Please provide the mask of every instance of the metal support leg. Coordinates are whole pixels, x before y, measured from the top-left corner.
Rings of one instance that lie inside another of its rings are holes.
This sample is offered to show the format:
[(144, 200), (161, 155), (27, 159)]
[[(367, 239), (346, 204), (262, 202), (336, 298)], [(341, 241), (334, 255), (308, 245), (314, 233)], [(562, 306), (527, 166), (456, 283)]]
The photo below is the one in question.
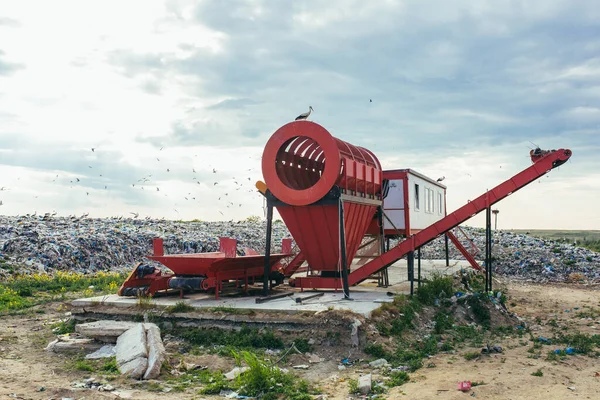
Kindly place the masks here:
[(410, 295), (413, 296), (414, 292), (414, 251), (410, 251), (407, 256), (408, 278), (410, 282)]
[(272, 229), (273, 207), (269, 200), (267, 200), (267, 220), (266, 235), (265, 258), (264, 268), (263, 285), (263, 296), (268, 296), (269, 292), (270, 261), (271, 243)]
[(339, 233), (341, 258), (342, 280), (344, 292), (344, 299), (350, 299), (349, 291), (348, 272), (347, 268), (346, 249), (345, 234), (344, 215), (343, 202), (340, 197), (338, 205), (339, 213)]
[(485, 239), (485, 291), (489, 293), (490, 284), (489, 280), (490, 262), (490, 256), (489, 252), (490, 248), (489, 246), (490, 236), (490, 212), (491, 208), (487, 206), (486, 211), (486, 216)]
[(444, 235), (445, 239), (445, 251), (446, 263), (446, 267), (449, 267), (449, 239), (447, 234)]
[(418, 268), (417, 266), (418, 274), (418, 288), (422, 287), (421, 286), (421, 250), (420, 246), (417, 250), (417, 262)]
[(491, 207), (486, 208), (486, 261), (487, 283), (488, 281), (487, 291), (493, 291), (492, 284), (492, 239), (491, 216), (492, 212), (491, 211)]

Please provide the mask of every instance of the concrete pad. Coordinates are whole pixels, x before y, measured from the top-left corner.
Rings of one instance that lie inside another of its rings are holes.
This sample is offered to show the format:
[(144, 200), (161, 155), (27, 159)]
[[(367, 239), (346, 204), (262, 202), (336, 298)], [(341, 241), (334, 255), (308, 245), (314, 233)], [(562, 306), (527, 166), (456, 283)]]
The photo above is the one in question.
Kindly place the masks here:
[[(388, 269), (390, 287), (378, 287), (375, 280), (367, 280), (359, 285), (350, 288), (350, 296), (352, 300), (345, 300), (342, 291), (326, 290), (301, 292), (295, 288), (285, 288), (296, 293), (293, 295), (259, 304), (255, 304), (255, 297), (223, 297), (219, 300), (215, 300), (213, 293), (196, 293), (186, 294), (185, 299), (187, 304), (199, 310), (210, 308), (212, 310), (222, 307), (268, 313), (286, 313), (290, 314), (306, 312), (318, 312), (330, 310), (350, 311), (367, 317), (383, 303), (392, 301), (392, 297), (385, 294), (389, 292), (393, 294), (408, 293), (410, 285), (407, 279), (406, 260), (400, 260)], [(133, 308), (137, 306), (138, 299), (129, 297), (121, 297), (117, 295), (110, 295), (76, 300), (71, 304), (76, 307), (92, 307), (99, 305), (112, 307)], [(445, 260), (422, 260), (422, 277), (428, 277), (432, 272), (452, 273), (462, 268), (471, 269), (470, 265), (465, 260), (451, 260), (449, 268), (445, 266)], [(168, 297), (158, 297), (151, 299), (151, 304), (160, 307), (170, 307), (182, 300), (177, 295)], [(323, 296), (305, 303), (296, 303), (296, 297), (305, 297), (305, 295), (324, 292)], [(417, 281), (413, 285), (417, 288)], [(282, 293), (282, 289), (275, 292)], [(415, 277), (417, 273), (415, 265)]]
[(132, 360), (123, 364), (119, 366), (119, 370), (121, 374), (133, 378), (138, 379), (142, 377), (147, 369), (148, 365), (148, 359), (144, 357), (140, 357)]
[(91, 322), (76, 325), (75, 330), (83, 336), (94, 338), (101, 341), (111, 343), (116, 343), (117, 338), (126, 331), (136, 326), (138, 323), (126, 321), (103, 320), (99, 321)]
[(158, 377), (165, 357), (165, 349), (160, 334), (160, 330), (155, 324), (145, 324), (147, 337), (148, 357), (148, 365), (143, 378), (146, 379), (154, 379)]
[[(118, 338), (116, 348), (115, 346), (117, 364), (120, 366), (130, 362), (139, 358), (147, 358), (148, 354), (147, 349), (145, 330), (143, 324), (139, 323), (136, 326), (126, 331)], [(140, 376), (145, 373), (146, 369), (143, 370)]]

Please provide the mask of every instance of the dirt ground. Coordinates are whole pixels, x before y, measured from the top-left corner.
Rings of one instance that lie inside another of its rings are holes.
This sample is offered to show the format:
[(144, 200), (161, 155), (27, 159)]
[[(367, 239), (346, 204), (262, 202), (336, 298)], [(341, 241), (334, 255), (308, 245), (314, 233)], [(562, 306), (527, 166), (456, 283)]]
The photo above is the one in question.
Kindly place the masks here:
[[(506, 337), (499, 343), (504, 349), (503, 353), (467, 361), (461, 354), (479, 349), (461, 348), (454, 354), (438, 354), (426, 360), (425, 364), (434, 364), (436, 368), (423, 368), (412, 374), (410, 383), (391, 389), (385, 397), (392, 399), (403, 398), (426, 399), (465, 399), (469, 396), (488, 399), (598, 399), (600, 391), (600, 377), (595, 376), (600, 370), (599, 358), (574, 355), (560, 361), (546, 361), (546, 353), (560, 346), (542, 346), (542, 356), (536, 359), (527, 351), (532, 345), (527, 336), (522, 337)], [(100, 392), (88, 389), (75, 389), (72, 382), (80, 382), (94, 374), (78, 371), (69, 367), (72, 357), (45, 352), (44, 348), (54, 337), (49, 325), (64, 317), (65, 306), (58, 303), (43, 306), (44, 313), (32, 313), (22, 316), (5, 316), (0, 323), (0, 398), (35, 399), (116, 399), (120, 398), (143, 399), (165, 398), (170, 399), (224, 398), (216, 396), (199, 396), (194, 389), (183, 393), (159, 393), (148, 390), (148, 385), (121, 378), (109, 382), (118, 389), (112, 392)], [(588, 334), (600, 333), (600, 315), (592, 313), (590, 318), (582, 318), (578, 313), (600, 308), (600, 287), (577, 285), (539, 285), (510, 281), (503, 281), (509, 292), (508, 309), (516, 313), (528, 323), (534, 336), (553, 337), (552, 329), (578, 330)], [(346, 357), (318, 347), (312, 352), (325, 358), (324, 362), (311, 365), (309, 369), (298, 374), (319, 384), (327, 399), (349, 399), (348, 381), (372, 370), (361, 365), (338, 371), (339, 359)], [(217, 365), (224, 369), (233, 366), (232, 361), (209, 355), (192, 357), (187, 361), (202, 365)], [(465, 394), (457, 390), (457, 381), (485, 382)], [(291, 363), (307, 363), (301, 355), (290, 358)], [(539, 369), (543, 370), (543, 377), (531, 376)], [(379, 374), (373, 370), (375, 380)]]

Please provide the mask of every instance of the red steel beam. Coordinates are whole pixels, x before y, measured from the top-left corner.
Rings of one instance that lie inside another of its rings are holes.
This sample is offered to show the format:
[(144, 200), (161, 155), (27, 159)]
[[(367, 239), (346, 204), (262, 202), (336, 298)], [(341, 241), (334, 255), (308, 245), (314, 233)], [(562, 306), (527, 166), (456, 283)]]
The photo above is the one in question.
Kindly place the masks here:
[(542, 156), (531, 153), (534, 164), (460, 208), (437, 222), (405, 240), (392, 249), (350, 273), (348, 278), (350, 285), (358, 284), (373, 274), (397, 261), (410, 251), (422, 246), (445, 233), (501, 200), (539, 178), (554, 168), (563, 164), (571, 157), (572, 153), (570, 149), (560, 149), (553, 151), (543, 152)]
[(453, 231), (449, 231), (446, 233), (448, 237), (459, 251), (462, 253), (466, 260), (470, 263), (473, 268), (479, 271), (481, 271), (481, 267), (475, 259), (462, 244), (458, 239), (452, 232)]

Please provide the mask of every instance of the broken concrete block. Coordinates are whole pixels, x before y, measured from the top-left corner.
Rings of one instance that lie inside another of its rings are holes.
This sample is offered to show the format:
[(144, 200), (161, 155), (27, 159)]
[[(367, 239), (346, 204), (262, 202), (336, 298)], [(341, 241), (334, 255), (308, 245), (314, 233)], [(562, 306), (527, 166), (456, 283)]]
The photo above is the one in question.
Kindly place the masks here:
[(160, 330), (155, 324), (145, 324), (147, 337), (148, 359), (148, 366), (143, 378), (146, 379), (154, 379), (158, 377), (165, 357), (165, 351), (160, 334)]
[[(134, 327), (128, 330), (119, 336), (115, 349), (116, 353), (116, 360), (118, 365), (120, 366), (138, 358), (147, 358), (148, 354), (147, 349), (145, 330), (143, 324), (139, 323)], [(144, 370), (142, 374), (146, 371)]]
[(389, 365), (386, 359), (378, 359), (369, 363), (370, 366), (374, 368), (379, 368), (384, 367)]
[(229, 373), (224, 374), (225, 378), (229, 380), (233, 380), (234, 379), (242, 373), (248, 370), (248, 368), (246, 367), (241, 367), (243, 368), (238, 367), (234, 367)]
[(362, 325), (361, 321), (357, 319), (355, 319), (352, 325), (351, 338), (353, 346), (357, 347), (359, 345), (358, 328), (358, 327)]
[(144, 357), (140, 357), (125, 363), (119, 366), (119, 370), (121, 374), (133, 378), (138, 379), (142, 377), (147, 369), (148, 365), (148, 360)]
[(309, 363), (319, 363), (324, 361), (324, 359), (315, 354), (310, 354), (309, 357)]
[(293, 368), (296, 369), (305, 369), (303, 370), (309, 369), (309, 365), (303, 364), (299, 365), (294, 365)]
[(101, 348), (94, 352), (85, 356), (86, 359), (92, 359), (107, 358), (115, 356), (116, 354), (114, 345), (109, 344), (101, 347)]
[(91, 339), (57, 339), (47, 344), (46, 350), (49, 351), (59, 353), (63, 352), (86, 351), (95, 351), (99, 349), (103, 344), (95, 342)]
[(358, 389), (361, 393), (366, 395), (367, 394), (371, 391), (372, 380), (372, 376), (373, 375), (369, 374), (368, 375), (364, 375), (359, 378), (358, 383)]
[(126, 321), (103, 320), (87, 323), (79, 324), (75, 326), (76, 331), (83, 336), (90, 337), (108, 343), (116, 343), (117, 338), (126, 331), (138, 325), (138, 323)]

